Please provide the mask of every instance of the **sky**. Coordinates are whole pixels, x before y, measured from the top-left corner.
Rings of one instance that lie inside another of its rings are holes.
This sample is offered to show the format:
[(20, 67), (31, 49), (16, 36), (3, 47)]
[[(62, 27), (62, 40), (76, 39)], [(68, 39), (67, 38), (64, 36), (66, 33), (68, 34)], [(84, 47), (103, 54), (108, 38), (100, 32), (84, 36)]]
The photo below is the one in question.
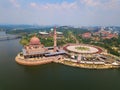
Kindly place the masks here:
[(112, 26), (110, 25), (120, 26), (120, 0), (0, 0), (0, 24), (28, 24), (47, 25), (64, 25), (81, 26)]

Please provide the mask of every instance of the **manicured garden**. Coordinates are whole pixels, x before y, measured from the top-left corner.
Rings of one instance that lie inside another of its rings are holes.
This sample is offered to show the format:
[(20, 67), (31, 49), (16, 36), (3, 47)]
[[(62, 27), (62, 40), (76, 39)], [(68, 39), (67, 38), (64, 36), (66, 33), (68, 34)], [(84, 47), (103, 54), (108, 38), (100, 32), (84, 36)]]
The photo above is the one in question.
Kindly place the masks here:
[(75, 49), (83, 51), (87, 51), (91, 50), (87, 47), (79, 46), (81, 47), (75, 47)]

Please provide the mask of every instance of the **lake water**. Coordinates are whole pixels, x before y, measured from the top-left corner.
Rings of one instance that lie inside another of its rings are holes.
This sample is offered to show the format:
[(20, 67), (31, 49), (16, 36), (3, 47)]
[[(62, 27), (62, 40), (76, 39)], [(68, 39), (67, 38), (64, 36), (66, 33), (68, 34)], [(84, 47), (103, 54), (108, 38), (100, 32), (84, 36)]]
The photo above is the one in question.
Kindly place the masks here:
[(0, 41), (0, 90), (120, 90), (120, 69), (99, 70), (93, 70), (77, 68), (66, 66), (60, 64), (56, 64), (52, 63), (53, 64), (48, 64), (39, 66), (29, 67), (20, 65), (15, 62), (15, 56), (21, 51), (22, 47), (19, 43), (19, 39), (15, 39), (17, 40)]
[(4, 31), (0, 31), (0, 36), (6, 36), (6, 32)]

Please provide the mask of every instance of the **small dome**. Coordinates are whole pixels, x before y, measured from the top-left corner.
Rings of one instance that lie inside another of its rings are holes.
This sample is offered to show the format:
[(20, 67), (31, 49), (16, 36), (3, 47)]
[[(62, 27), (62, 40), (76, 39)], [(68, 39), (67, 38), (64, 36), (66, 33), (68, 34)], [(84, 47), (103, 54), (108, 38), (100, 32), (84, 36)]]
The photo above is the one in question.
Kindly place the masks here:
[(36, 36), (33, 36), (30, 40), (30, 44), (33, 45), (39, 45), (40, 43), (39, 37), (38, 39)]

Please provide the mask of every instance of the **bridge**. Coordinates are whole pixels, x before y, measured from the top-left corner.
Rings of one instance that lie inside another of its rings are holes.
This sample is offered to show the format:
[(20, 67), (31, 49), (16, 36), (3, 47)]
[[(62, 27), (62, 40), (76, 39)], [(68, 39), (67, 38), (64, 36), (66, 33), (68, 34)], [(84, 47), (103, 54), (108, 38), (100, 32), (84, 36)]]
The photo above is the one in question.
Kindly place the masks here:
[(23, 37), (20, 35), (3, 35), (5, 36), (0, 36), (0, 41), (8, 40), (17, 39)]

